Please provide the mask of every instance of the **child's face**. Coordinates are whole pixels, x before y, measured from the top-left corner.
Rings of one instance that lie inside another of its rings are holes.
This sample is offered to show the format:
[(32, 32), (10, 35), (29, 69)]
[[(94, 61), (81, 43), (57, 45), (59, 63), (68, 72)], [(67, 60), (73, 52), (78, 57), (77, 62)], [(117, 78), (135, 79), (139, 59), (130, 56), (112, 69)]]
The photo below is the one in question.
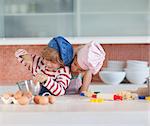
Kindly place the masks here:
[(45, 59), (43, 61), (46, 66), (49, 70), (55, 70), (59, 68), (60, 68), (60, 64), (59, 63), (55, 63), (51, 61), (49, 61)]
[(71, 65), (71, 71), (74, 72), (80, 73), (84, 71), (79, 65), (77, 61), (77, 57), (76, 55)]

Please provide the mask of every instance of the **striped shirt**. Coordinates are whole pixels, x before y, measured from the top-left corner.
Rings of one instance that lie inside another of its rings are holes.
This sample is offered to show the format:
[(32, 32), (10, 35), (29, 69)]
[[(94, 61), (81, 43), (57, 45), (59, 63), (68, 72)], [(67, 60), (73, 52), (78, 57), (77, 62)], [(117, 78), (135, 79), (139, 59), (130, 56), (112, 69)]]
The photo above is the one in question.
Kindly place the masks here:
[(35, 74), (42, 73), (48, 77), (47, 81), (44, 84), (43, 82), (43, 86), (47, 88), (51, 93), (52, 94), (56, 96), (63, 95), (65, 94), (66, 90), (69, 85), (71, 77), (71, 75), (69, 67), (66, 66), (62, 68), (60, 68), (56, 70), (51, 71), (47, 69), (46, 70), (46, 66), (43, 62), (43, 58), (39, 56), (35, 55), (31, 55), (32, 59), (32, 66), (27, 63), (27, 62), (23, 60), (21, 52), (20, 54), (18, 49), (18, 53), (17, 50), (15, 54), (17, 59), (17, 60), (25, 66), (26, 66), (29, 71), (32, 72), (33, 76), (33, 77), (37, 75)]

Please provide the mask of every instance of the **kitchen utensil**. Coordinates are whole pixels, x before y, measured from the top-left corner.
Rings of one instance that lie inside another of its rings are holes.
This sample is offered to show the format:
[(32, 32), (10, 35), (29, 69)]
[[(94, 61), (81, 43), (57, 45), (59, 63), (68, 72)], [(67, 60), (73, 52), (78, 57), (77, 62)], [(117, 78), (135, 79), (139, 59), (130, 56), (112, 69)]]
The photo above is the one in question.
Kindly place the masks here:
[(126, 77), (129, 82), (136, 84), (144, 84), (146, 82), (146, 78), (149, 76), (149, 72), (145, 71), (138, 71), (134, 70), (134, 71), (129, 70), (125, 70), (126, 73)]
[(126, 74), (125, 72), (119, 71), (100, 71), (99, 74), (100, 77), (104, 83), (109, 84), (115, 84), (113, 85), (121, 83), (123, 80)]
[(27, 80), (19, 82), (15, 83), (18, 85), (19, 90), (24, 91), (22, 92), (29, 91), (34, 95), (38, 95), (40, 90), (40, 83), (35, 84), (34, 85), (33, 80)]

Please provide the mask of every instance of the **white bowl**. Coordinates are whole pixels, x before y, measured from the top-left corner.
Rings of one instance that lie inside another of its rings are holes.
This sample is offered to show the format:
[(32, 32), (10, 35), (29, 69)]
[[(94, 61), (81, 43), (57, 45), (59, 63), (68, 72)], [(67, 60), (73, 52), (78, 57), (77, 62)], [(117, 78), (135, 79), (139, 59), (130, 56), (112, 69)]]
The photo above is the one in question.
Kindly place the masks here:
[(124, 68), (119, 68), (115, 67), (111, 68), (109, 67), (105, 67), (107, 68), (102, 68), (103, 71), (124, 71)]
[(127, 68), (139, 68), (143, 69), (147, 68), (147, 66), (138, 64), (130, 63), (128, 65), (127, 63)]
[(147, 80), (145, 79), (149, 76), (149, 72), (145, 71), (147, 72), (143, 71), (132, 71), (126, 70), (126, 77), (129, 82), (136, 84), (142, 84)]
[(141, 68), (137, 68), (131, 67), (133, 68), (125, 68), (124, 70), (127, 72), (134, 72), (132, 71), (137, 72), (143, 72), (149, 74), (150, 68), (148, 67)]
[(115, 71), (100, 71), (99, 74), (100, 77), (104, 83), (109, 84), (115, 84), (113, 85), (118, 84), (122, 82), (124, 78), (126, 73), (125, 72)]
[(113, 60), (109, 60), (108, 63), (108, 67), (111, 68), (124, 68), (125, 66), (125, 61)]
[(148, 62), (147, 61), (135, 60), (127, 60), (127, 63), (133, 63), (142, 65), (147, 66), (148, 64)]
[(144, 68), (148, 66), (148, 62), (144, 61), (134, 60), (128, 60), (127, 63), (127, 68)]

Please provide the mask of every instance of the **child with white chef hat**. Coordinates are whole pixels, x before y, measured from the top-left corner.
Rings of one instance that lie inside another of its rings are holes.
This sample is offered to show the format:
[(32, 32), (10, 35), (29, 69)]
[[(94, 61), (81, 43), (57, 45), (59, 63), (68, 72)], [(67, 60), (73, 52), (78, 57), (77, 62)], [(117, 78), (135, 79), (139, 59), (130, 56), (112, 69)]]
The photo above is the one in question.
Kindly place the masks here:
[(83, 91), (88, 91), (89, 84), (91, 83), (92, 79), (92, 75), (94, 75), (98, 73), (102, 66), (105, 58), (105, 52), (101, 45), (93, 41), (87, 44), (78, 50), (74, 57), (74, 59), (71, 65), (71, 69), (72, 77), (70, 84), (66, 91), (66, 94), (76, 94)]

